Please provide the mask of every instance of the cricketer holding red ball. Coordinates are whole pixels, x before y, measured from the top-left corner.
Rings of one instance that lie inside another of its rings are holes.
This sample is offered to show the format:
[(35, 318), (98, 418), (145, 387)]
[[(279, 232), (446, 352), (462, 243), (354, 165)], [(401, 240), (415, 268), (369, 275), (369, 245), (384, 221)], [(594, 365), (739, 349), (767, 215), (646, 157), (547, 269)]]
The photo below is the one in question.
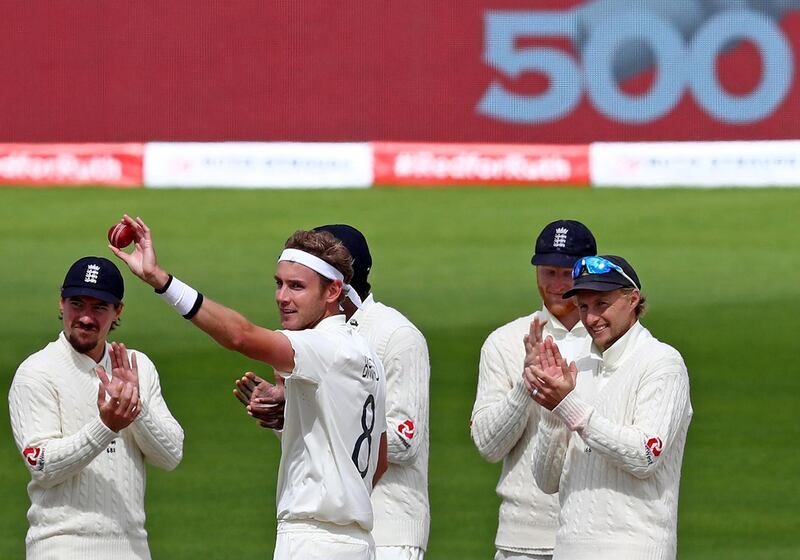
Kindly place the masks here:
[(209, 299), (167, 273), (158, 264), (149, 227), (141, 220), (126, 216), (122, 219), (135, 230), (135, 248), (131, 254), (110, 247), (135, 275), (156, 289), (167, 303), (226, 348), (271, 365), (285, 380), (285, 415), (277, 489), (278, 530), (274, 559), (302, 558), (306, 560), (342, 558), (372, 560), (376, 551), (370, 534), (374, 518), (369, 493), (386, 468), (385, 376), (380, 360), (342, 314), (339, 307), (351, 288), (352, 258), (344, 245), (328, 232), (298, 231), (288, 239), (277, 263), (275, 296), (283, 330), (271, 330), (255, 325), (239, 313)]
[[(354, 273), (351, 283), (362, 303), (349, 298), (342, 304), (349, 323), (366, 339), (383, 363), (387, 381), (386, 408), (388, 455), (388, 468), (371, 495), (374, 513), (373, 537), (376, 542), (376, 560), (423, 560), (428, 539), (430, 520), (428, 489), (429, 430), (428, 425), (430, 367), (427, 344), (421, 332), (401, 313), (375, 299), (368, 276), (372, 266), (372, 258), (366, 238), (355, 228), (346, 224), (330, 224), (313, 229), (331, 233), (344, 244), (353, 258)], [(236, 384), (235, 394), (263, 428), (282, 429), (284, 409), (283, 388), (279, 382), (273, 385), (248, 372)]]
[(108, 231), (107, 237), (110, 244), (117, 248), (125, 248), (133, 242), (134, 234), (133, 229), (123, 222), (116, 223)]

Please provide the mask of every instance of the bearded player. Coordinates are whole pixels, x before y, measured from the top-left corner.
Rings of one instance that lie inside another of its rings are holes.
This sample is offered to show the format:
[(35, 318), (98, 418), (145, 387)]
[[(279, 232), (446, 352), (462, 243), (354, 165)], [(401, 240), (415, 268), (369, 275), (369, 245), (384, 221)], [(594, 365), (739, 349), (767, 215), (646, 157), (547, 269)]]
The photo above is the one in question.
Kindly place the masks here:
[(489, 335), (481, 351), (478, 386), (471, 422), (471, 436), (481, 455), (491, 462), (503, 461), (503, 468), (496, 490), (501, 500), (496, 538), (496, 560), (546, 560), (552, 558), (558, 519), (558, 504), (556, 496), (547, 495), (536, 486), (531, 469), (532, 457), (531, 452), (542, 409), (534, 404), (523, 379), (523, 371), (529, 356), (535, 356), (536, 343), (549, 337), (556, 341), (570, 360), (578, 360), (589, 355), (591, 340), (573, 301), (561, 298), (573, 286), (572, 267), (580, 257), (596, 254), (596, 243), (593, 235), (585, 225), (573, 220), (558, 220), (547, 225), (538, 236), (531, 262), (536, 268), (537, 286), (544, 306), (541, 310), (502, 326)]
[(29, 357), (18, 367), (9, 394), (9, 409), (14, 438), (32, 478), (27, 487), (31, 505), (27, 515), (30, 525), (26, 538), (26, 560), (76, 560), (110, 558), (117, 560), (147, 560), (151, 558), (145, 526), (144, 498), (146, 482), (145, 462), (166, 470), (173, 470), (182, 459), (184, 432), (170, 412), (161, 393), (159, 375), (153, 363), (141, 352), (126, 349), (124, 344), (108, 341), (110, 331), (118, 325), (123, 310), (124, 282), (118, 267), (106, 258), (87, 256), (76, 261), (68, 270), (61, 289), (60, 308), (62, 330), (57, 339)]

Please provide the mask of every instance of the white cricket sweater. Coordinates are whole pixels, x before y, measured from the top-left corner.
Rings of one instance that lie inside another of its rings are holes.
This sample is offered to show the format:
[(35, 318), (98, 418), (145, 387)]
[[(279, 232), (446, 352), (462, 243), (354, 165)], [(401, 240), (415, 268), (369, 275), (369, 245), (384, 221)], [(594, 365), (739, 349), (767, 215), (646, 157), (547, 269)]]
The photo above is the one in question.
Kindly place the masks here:
[[(161, 468), (172, 470), (182, 459), (183, 431), (168, 409), (161, 395), (158, 374), (152, 362), (142, 353), (132, 350), (127, 353), (137, 355), (142, 411), (132, 424), (118, 433), (112, 431), (100, 420), (97, 402), (99, 380), (94, 370), (98, 364), (88, 356), (75, 352), (62, 332), (58, 339), (25, 360), (15, 374), (9, 394), (9, 407), (14, 438), (33, 479), (27, 486), (31, 504), (28, 514), (30, 527), (26, 538), (27, 560), (57, 559), (62, 560), (137, 560), (150, 558), (144, 524), (145, 460)], [(107, 346), (101, 363), (110, 377), (112, 371)]]
[(531, 470), (532, 444), (538, 428), (541, 408), (533, 403), (522, 379), (525, 353), (523, 340), (534, 317), (547, 320), (543, 336), (552, 336), (567, 359), (579, 361), (579, 368), (585, 367), (581, 362), (589, 356), (591, 340), (580, 322), (570, 332), (545, 308), (533, 314), (517, 319), (499, 328), (489, 335), (481, 350), (477, 394), (471, 417), (471, 436), (480, 454), (491, 463), (503, 460), (503, 468), (496, 490), (501, 500), (497, 533), (495, 543), (499, 549), (528, 553), (548, 553), (554, 548), (558, 509), (557, 497), (545, 494), (536, 486)]
[(410, 546), (425, 549), (428, 541), (430, 518), (428, 483), (429, 433), (428, 429), (430, 364), (426, 341), (418, 329), (404, 316), (396, 310), (374, 300), (371, 293), (350, 320), (383, 362), (387, 381), (386, 410), (389, 467), (374, 489), (371, 497), (376, 521), (372, 533), (376, 546)]
[(560, 522), (554, 559), (663, 560), (676, 558), (678, 497), (681, 465), (687, 432), (692, 413), (688, 375), (683, 359), (675, 349), (658, 341), (638, 322), (602, 355), (602, 365), (594, 376), (578, 376), (578, 387), (550, 413), (544, 413), (532, 453), (534, 475), (539, 486), (549, 492), (559, 491), (561, 506)]

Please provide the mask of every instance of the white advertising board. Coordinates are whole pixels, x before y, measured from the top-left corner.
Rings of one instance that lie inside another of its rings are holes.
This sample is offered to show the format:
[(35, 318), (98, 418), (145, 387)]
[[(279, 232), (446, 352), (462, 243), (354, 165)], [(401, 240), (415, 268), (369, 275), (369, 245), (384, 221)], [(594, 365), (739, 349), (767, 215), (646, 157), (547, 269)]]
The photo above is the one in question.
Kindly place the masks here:
[(737, 187), (800, 186), (800, 141), (765, 141), (737, 142), (668, 142), (646, 143), (593, 143), (590, 147), (590, 171), (592, 185), (598, 187), (667, 187), (671, 186), (694, 187)]
[(373, 180), (371, 147), (366, 143), (272, 143), (250, 142), (200, 143), (157, 143), (146, 143), (144, 158), (144, 183), (146, 187), (196, 187), (285, 188), (369, 187)]

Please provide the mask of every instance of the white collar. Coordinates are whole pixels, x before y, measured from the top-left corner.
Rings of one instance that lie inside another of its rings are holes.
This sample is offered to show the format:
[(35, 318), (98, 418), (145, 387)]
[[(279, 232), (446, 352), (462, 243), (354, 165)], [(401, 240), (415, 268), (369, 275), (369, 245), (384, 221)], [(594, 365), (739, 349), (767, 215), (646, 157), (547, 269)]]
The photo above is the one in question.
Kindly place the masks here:
[(370, 308), (375, 305), (374, 295), (370, 292), (366, 298), (362, 301), (362, 305), (354, 312), (349, 321), (351, 322), (355, 321), (356, 325), (357, 325), (362, 316), (367, 313)]
[(537, 313), (540, 319), (544, 319), (548, 321), (548, 325), (554, 330), (572, 334), (576, 336), (584, 336), (588, 334), (588, 332), (583, 324), (580, 320), (576, 323), (572, 330), (567, 329), (558, 318), (557, 318), (543, 305), (542, 310)]
[(323, 319), (314, 326), (313, 329), (330, 330), (335, 329), (346, 323), (346, 318), (343, 313), (339, 313), (334, 315), (329, 316)]
[[(635, 347), (642, 333), (646, 332), (646, 330), (637, 319), (631, 328), (600, 355), (605, 368), (617, 368), (626, 359), (629, 354), (628, 350)], [(593, 354), (596, 350), (599, 354), (599, 349), (593, 344), (592, 346)]]
[[(62, 330), (59, 335), (59, 343), (61, 344), (62, 350), (68, 354), (78, 365), (92, 370), (99, 365), (108, 365), (110, 359), (109, 352), (109, 345), (106, 341), (104, 352), (99, 362), (95, 362), (92, 358), (85, 354), (81, 354), (74, 349), (66, 337), (65, 333)], [(107, 371), (110, 368), (106, 367)]]

